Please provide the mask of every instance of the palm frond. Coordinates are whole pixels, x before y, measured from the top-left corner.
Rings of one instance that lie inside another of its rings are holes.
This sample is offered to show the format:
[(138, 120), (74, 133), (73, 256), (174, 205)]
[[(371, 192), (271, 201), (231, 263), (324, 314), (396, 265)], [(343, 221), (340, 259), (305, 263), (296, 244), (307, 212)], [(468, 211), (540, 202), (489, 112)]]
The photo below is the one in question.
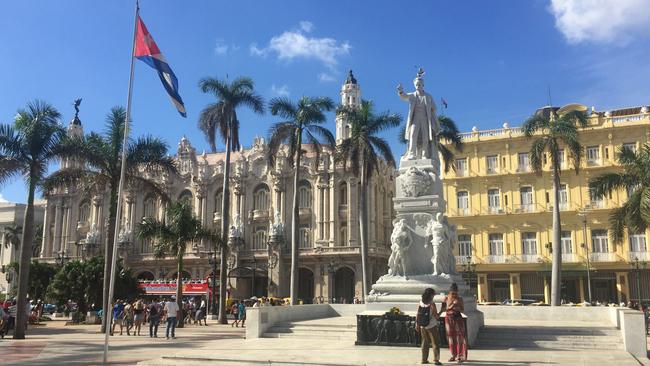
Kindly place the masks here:
[(289, 120), (294, 120), (297, 116), (297, 107), (289, 98), (283, 97), (278, 97), (270, 100), (269, 105), (270, 110), (272, 115), (276, 116), (276, 115)]
[(600, 175), (594, 178), (589, 181), (589, 188), (593, 191), (595, 196), (603, 196), (608, 194), (617, 189), (627, 189), (625, 188), (636, 186), (639, 182), (638, 178), (627, 173), (614, 172)]
[(532, 144), (529, 152), (530, 164), (534, 172), (541, 173), (542, 169), (543, 162), (543, 158), (546, 149), (549, 144), (550, 139), (545, 137), (541, 137), (534, 140)]
[(539, 131), (544, 130), (548, 128), (550, 124), (550, 120), (546, 117), (541, 115), (536, 114), (527, 119), (522, 126), (522, 131), (526, 137), (530, 137)]

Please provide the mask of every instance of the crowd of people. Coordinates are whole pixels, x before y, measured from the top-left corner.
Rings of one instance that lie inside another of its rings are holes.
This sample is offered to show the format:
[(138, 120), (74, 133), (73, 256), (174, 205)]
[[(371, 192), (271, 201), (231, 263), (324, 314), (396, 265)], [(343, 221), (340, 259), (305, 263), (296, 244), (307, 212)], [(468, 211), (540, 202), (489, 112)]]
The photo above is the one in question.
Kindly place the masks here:
[[(0, 301), (0, 338), (4, 338), (9, 332), (15, 328), (15, 324), (17, 311), (17, 299), (11, 299), (13, 300)], [(40, 299), (34, 306), (30, 299), (26, 304), (26, 310), (28, 315), (27, 324), (38, 324), (43, 305)]]

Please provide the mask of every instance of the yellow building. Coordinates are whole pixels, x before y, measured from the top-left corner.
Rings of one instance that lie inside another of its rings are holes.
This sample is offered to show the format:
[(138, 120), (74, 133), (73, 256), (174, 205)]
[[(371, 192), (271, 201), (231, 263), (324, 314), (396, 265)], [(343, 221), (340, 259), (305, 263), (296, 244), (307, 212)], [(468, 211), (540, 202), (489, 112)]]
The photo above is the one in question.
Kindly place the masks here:
[[(549, 158), (544, 158), (543, 173), (539, 175), (531, 171), (528, 154), (532, 140), (525, 137), (519, 127), (510, 127), (505, 122), (502, 129), (479, 131), (475, 126), (471, 132), (461, 134), (464, 145), (462, 152), (456, 152), (455, 171), (443, 174), (447, 213), (453, 223), (457, 225), (459, 236), (457, 254), (458, 270), (475, 279), (478, 301), (501, 301), (505, 299), (535, 299), (550, 302), (550, 283), (552, 227), (552, 183)], [(601, 112), (591, 111), (589, 118), (589, 127), (580, 130), (580, 140), (584, 149), (584, 159), (577, 175), (566, 152), (562, 152), (563, 166), (561, 176), (560, 202), (562, 230), (562, 300), (575, 303), (588, 300), (590, 286), (592, 301), (619, 302), (638, 298), (637, 282), (641, 284), (641, 298), (650, 299), (650, 275), (643, 265), (650, 257), (647, 250), (646, 233), (627, 233), (622, 243), (613, 243), (610, 234), (608, 220), (611, 211), (627, 200), (626, 190), (614, 192), (608, 197), (595, 197), (589, 193), (588, 182), (598, 175), (618, 169), (616, 159), (617, 152), (624, 145), (638, 150), (642, 145), (650, 141), (650, 111), (647, 106)], [(638, 271), (634, 268), (635, 257), (640, 261), (642, 270)]]

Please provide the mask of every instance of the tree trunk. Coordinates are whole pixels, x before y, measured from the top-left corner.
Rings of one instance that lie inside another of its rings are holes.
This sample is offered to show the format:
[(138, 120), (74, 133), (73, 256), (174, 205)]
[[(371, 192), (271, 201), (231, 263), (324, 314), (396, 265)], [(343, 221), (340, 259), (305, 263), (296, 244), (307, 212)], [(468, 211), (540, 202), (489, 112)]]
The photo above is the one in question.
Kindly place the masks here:
[(298, 290), (298, 236), (299, 232), (298, 227), (299, 216), (298, 193), (299, 172), (302, 152), (301, 143), (302, 132), (300, 128), (295, 131), (297, 135), (296, 142), (297, 146), (294, 159), (294, 168), (293, 191), (292, 205), (293, 211), (291, 222), (292, 233), (291, 242), (291, 262), (290, 285), (290, 295), (291, 305), (295, 305), (299, 303), (297, 302)]
[(228, 232), (230, 208), (229, 200), (230, 201), (229, 179), (230, 167), (230, 154), (231, 150), (230, 141), (230, 131), (228, 131), (228, 135), (226, 138), (226, 149), (224, 169), (224, 175), (222, 197), (221, 222), (220, 232), (222, 239), (222, 244), (220, 252), (219, 303), (219, 312), (218, 323), (223, 324), (228, 324), (226, 313), (226, 298), (227, 294), (226, 290), (227, 282), (227, 268), (226, 264), (228, 251)]
[(29, 281), (29, 275), (32, 250), (32, 243), (34, 235), (34, 198), (36, 186), (34, 170), (32, 170), (29, 181), (29, 188), (27, 206), (24, 217), (22, 241), (21, 245), (17, 295), (18, 299), (17, 304), (17, 311), (13, 339), (25, 339), (25, 332), (29, 314), (26, 310)]
[(559, 204), (559, 187), (560, 185), (559, 170), (555, 163), (553, 169), (553, 202), (552, 225), (552, 268), (551, 291), (551, 306), (561, 306), (561, 270), (562, 262), (561, 233), (560, 211)]
[(367, 228), (368, 218), (366, 176), (367, 173), (364, 158), (362, 155), (361, 160), (360, 189), (359, 214), (361, 252), (362, 276), (362, 292), (363, 292), (361, 300), (365, 303), (368, 292), (367, 270), (368, 252), (368, 237), (367, 233), (368, 227)]
[(117, 188), (119, 183), (113, 182), (111, 185), (110, 200), (109, 215), (107, 225), (104, 260), (103, 289), (103, 311), (101, 333), (104, 333), (107, 329), (110, 330), (110, 324), (106, 325), (107, 319), (111, 316), (107, 316), (112, 309), (112, 299), (109, 299), (109, 293), (111, 269), (113, 251), (115, 224), (116, 226), (117, 194)]
[(177, 263), (177, 282), (176, 299), (179, 309), (180, 313), (177, 318), (177, 328), (184, 328), (184, 317), (185, 315), (183, 307), (182, 296), (182, 282), (183, 260), (183, 246), (178, 242)]

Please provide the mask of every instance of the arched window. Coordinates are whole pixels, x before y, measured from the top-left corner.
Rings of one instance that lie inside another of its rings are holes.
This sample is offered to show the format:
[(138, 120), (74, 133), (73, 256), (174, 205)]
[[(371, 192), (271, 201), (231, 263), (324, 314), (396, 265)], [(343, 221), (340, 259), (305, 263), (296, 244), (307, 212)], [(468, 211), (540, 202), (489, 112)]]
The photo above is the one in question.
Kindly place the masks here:
[(215, 208), (214, 212), (220, 214), (222, 213), (223, 195), (223, 190), (218, 190), (215, 196)]
[(346, 184), (345, 182), (341, 184), (339, 188), (339, 199), (340, 205), (347, 205), (348, 203), (348, 197), (347, 182)]
[(341, 226), (340, 231), (340, 245), (343, 246), (347, 246), (349, 245), (348, 234), (347, 226)]
[(187, 200), (192, 207), (193, 205), (193, 196), (190, 190), (185, 190), (179, 195), (178, 200), (178, 201)]
[(261, 185), (256, 188), (254, 192), (253, 209), (263, 211), (268, 210), (269, 206), (269, 188), (265, 185)]
[(88, 201), (84, 201), (80, 204), (79, 209), (79, 220), (77, 220), (81, 223), (86, 223), (86, 224), (90, 222), (90, 204)]
[(255, 231), (253, 235), (253, 248), (251, 249), (266, 249), (267, 233), (266, 227), (262, 226), (258, 226)]
[(312, 247), (311, 242), (311, 230), (309, 226), (307, 225), (301, 225), (299, 229), (299, 247), (302, 248), (310, 248)]
[(298, 190), (298, 194), (299, 208), (311, 208), (311, 185), (306, 181), (302, 181), (299, 186)]
[(157, 201), (154, 197), (150, 196), (144, 199), (144, 212), (143, 217), (146, 218), (156, 218), (157, 214)]

